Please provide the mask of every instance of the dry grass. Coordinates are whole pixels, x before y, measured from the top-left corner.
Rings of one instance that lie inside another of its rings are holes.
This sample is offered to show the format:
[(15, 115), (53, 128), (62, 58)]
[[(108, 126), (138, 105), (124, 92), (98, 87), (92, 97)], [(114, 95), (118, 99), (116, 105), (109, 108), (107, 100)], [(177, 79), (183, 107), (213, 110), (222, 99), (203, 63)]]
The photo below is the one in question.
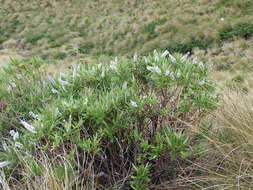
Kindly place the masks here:
[(0, 67), (3, 65), (7, 64), (9, 61), (10, 57), (15, 58), (19, 58), (23, 57), (21, 56), (17, 53), (9, 50), (7, 49), (3, 50), (0, 50)]
[(201, 175), (189, 180), (191, 182), (198, 185), (203, 189), (253, 189), (253, 161), (252, 157), (253, 151), (253, 101), (252, 96), (247, 96), (239, 92), (237, 93), (230, 91), (223, 95), (222, 103), (222, 107), (216, 112), (212, 118), (213, 127), (209, 132), (204, 135), (208, 140), (211, 147), (210, 152), (206, 159), (196, 164), (202, 173)]
[[(3, 172), (0, 177), (2, 184), (3, 190), (19, 190), (23, 189), (30, 190), (70, 190), (74, 188), (77, 190), (96, 189), (94, 186), (95, 181), (94, 176), (88, 177), (84, 180), (78, 178), (81, 178), (77, 175), (82, 172), (76, 173), (70, 165), (64, 157), (58, 158), (56, 157), (54, 161), (50, 160), (42, 151), (37, 155), (40, 156), (40, 160), (36, 160), (36, 165), (42, 169), (42, 174), (34, 177), (29, 176), (30, 173), (33, 173), (34, 169), (33, 166), (26, 161), (20, 158), (21, 164), (25, 169), (21, 175), (24, 177), (24, 181), (17, 181), (13, 178), (9, 178), (7, 182)], [(61, 167), (57, 170), (53, 163), (57, 165), (61, 165)], [(61, 164), (56, 162), (61, 158)]]

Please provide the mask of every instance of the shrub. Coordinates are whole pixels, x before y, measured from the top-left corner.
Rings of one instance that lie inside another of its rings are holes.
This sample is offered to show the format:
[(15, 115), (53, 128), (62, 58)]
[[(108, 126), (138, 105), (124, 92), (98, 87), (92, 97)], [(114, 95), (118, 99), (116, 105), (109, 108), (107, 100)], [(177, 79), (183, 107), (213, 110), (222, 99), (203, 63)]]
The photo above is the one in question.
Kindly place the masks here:
[[(46, 169), (40, 161), (44, 157), (51, 160), (51, 166), (58, 171), (64, 170), (63, 163), (71, 163), (72, 169), (67, 171), (74, 175), (77, 171), (87, 189), (91, 183), (95, 184), (95, 188), (110, 187), (116, 187), (126, 188), (130, 186), (135, 189), (146, 189), (150, 187), (162, 186), (163, 182), (175, 179), (179, 175), (186, 175), (178, 168), (187, 167), (186, 158), (192, 159), (197, 151), (192, 151), (194, 144), (187, 132), (187, 128), (192, 125), (197, 125), (199, 121), (209, 112), (216, 109), (218, 100), (213, 83), (207, 79), (208, 66), (194, 59), (190, 59), (185, 56), (178, 55), (174, 57), (166, 51), (162, 54), (155, 51), (153, 55), (146, 57), (140, 57), (134, 56), (134, 60), (120, 60), (116, 58), (108, 64), (87, 64), (73, 68), (70, 72), (65, 74), (61, 73), (55, 78), (46, 75), (40, 61), (35, 59), (27, 63), (13, 60), (11, 64), (5, 68), (1, 76), (1, 118), (2, 128), (1, 132), (6, 138), (1, 139), (5, 142), (5, 152), (1, 153), (1, 163), (8, 164), (5, 171), (7, 176), (15, 172), (15, 178), (21, 180), (23, 170), (28, 178), (33, 178), (42, 174)], [(43, 152), (44, 156), (39, 153)]]

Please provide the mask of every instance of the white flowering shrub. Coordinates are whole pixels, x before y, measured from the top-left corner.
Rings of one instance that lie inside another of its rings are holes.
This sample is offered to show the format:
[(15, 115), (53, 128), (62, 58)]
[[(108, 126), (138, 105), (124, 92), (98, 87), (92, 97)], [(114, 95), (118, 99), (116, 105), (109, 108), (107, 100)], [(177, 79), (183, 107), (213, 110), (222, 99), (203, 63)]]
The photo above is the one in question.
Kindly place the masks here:
[(43, 171), (43, 165), (33, 163), (38, 163), (41, 157), (39, 152), (43, 152), (52, 161), (52, 165), (57, 169), (65, 162), (71, 163), (72, 175), (77, 171), (84, 181), (95, 180), (97, 187), (119, 187), (124, 188), (131, 187), (135, 189), (146, 189), (150, 186), (159, 185), (164, 181), (172, 179), (179, 175), (185, 175), (178, 170), (178, 164), (194, 157), (191, 138), (187, 133), (188, 126), (195, 125), (209, 112), (217, 108), (218, 97), (215, 92), (215, 85), (207, 79), (208, 65), (181, 55), (172, 56), (168, 51), (162, 53), (154, 51), (154, 54), (144, 57), (139, 57), (135, 55), (133, 60), (123, 60), (116, 58), (108, 64), (87, 64), (75, 67), (68, 73), (61, 73), (55, 77), (47, 75), (39, 61), (35, 59), (25, 64), (13, 60), (9, 66), (3, 69), (1, 77), (1, 129), (3, 145), (0, 158), (0, 167), (4, 167), (7, 173), (11, 171), (18, 178), (22, 178), (22, 172), (26, 168), (21, 164), (26, 163), (30, 169), (27, 175), (33, 176), (40, 175)]

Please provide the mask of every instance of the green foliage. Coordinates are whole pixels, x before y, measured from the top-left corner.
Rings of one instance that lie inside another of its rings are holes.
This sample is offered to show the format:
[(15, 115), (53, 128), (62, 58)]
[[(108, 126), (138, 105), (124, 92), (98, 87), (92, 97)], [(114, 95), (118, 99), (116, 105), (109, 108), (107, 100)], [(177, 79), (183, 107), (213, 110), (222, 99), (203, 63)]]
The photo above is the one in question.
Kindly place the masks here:
[(222, 29), (219, 34), (221, 42), (222, 41), (227, 40), (236, 37), (241, 37), (247, 39), (251, 37), (253, 33), (253, 24), (251, 23), (243, 23), (233, 26), (228, 26)]
[(150, 180), (148, 176), (149, 175), (149, 171), (150, 165), (148, 164), (144, 165), (146, 166), (142, 165), (138, 167), (134, 166), (133, 167), (133, 168), (136, 174), (135, 176), (132, 176), (133, 181), (130, 183), (132, 188), (136, 190), (144, 190), (148, 189), (148, 184), (146, 183), (150, 181)]
[(216, 5), (218, 8), (225, 7), (223, 6), (227, 7), (231, 7), (238, 8), (245, 14), (249, 14), (252, 9), (253, 3), (251, 0), (219, 0)]
[(45, 37), (45, 33), (43, 32), (30, 32), (32, 33), (28, 33), (26, 36), (26, 42), (28, 43), (32, 43), (30, 44), (34, 45), (38, 42), (37, 41)]
[(80, 53), (85, 53), (83, 54), (87, 53), (91, 53), (90, 52), (94, 47), (95, 46), (93, 42), (87, 42), (81, 45), (80, 46), (78, 49)]
[(166, 136), (166, 142), (171, 152), (172, 156), (173, 160), (174, 159), (176, 155), (180, 155), (184, 158), (188, 157), (187, 156), (187, 152), (186, 150), (188, 139), (188, 137), (183, 137), (185, 136), (181, 133), (172, 132), (170, 128), (166, 128), (165, 134)]
[(183, 43), (177, 42), (173, 40), (169, 41), (166, 49), (167, 49), (171, 52), (183, 53), (184, 54), (189, 52), (192, 53), (193, 49), (198, 47), (198, 48), (206, 50), (204, 49), (206, 49), (212, 44), (213, 40), (211, 39), (203, 41), (195, 39), (193, 39), (187, 43)]
[(233, 76), (232, 81), (234, 81), (235, 82), (240, 83), (244, 82), (244, 78), (240, 75), (238, 75), (234, 77)]
[(58, 51), (54, 56), (54, 59), (60, 59), (61, 60), (67, 57), (69, 55), (65, 52)]
[(154, 38), (158, 36), (156, 35), (158, 35), (155, 31), (156, 26), (163, 25), (166, 21), (166, 19), (161, 19), (154, 21), (148, 24), (143, 27), (143, 32), (149, 33), (148, 34), (149, 39), (153, 39)]
[(244, 79), (242, 78), (240, 77), (242, 76), (237, 76), (233, 78), (232, 81), (228, 81), (226, 82), (226, 86), (232, 89), (241, 91), (242, 92), (246, 94), (247, 94), (249, 90), (248, 89), (243, 83)]
[[(134, 60), (116, 58), (108, 64), (92, 64), (88, 63), (74, 68), (69, 73), (61, 73), (54, 78), (47, 75), (44, 71), (42, 62), (36, 59), (26, 62), (19, 60), (12, 60), (10, 65), (5, 67), (1, 75), (0, 99), (5, 104), (1, 111), (1, 134), (6, 137), (10, 136), (10, 130), (19, 131), (20, 135), (17, 139), (9, 138), (8, 142), (19, 142), (23, 147), (11, 146), (19, 155), (26, 154), (33, 155), (25, 160), (38, 160), (36, 151), (42, 150), (50, 160), (57, 160), (62, 157), (67, 160), (75, 170), (85, 171), (81, 177), (85, 177), (86, 173), (99, 175), (105, 173), (110, 176), (111, 181), (98, 177), (97, 183), (106, 187), (116, 186), (122, 183), (122, 179), (126, 179), (125, 185), (129, 184), (135, 189), (146, 189), (152, 184), (156, 186), (159, 180), (155, 177), (150, 178), (156, 171), (156, 165), (167, 166), (161, 170), (171, 170), (171, 165), (177, 171), (173, 164), (177, 162), (181, 162), (192, 155), (190, 144), (190, 138), (181, 131), (187, 130), (187, 125), (194, 125), (209, 112), (217, 108), (218, 97), (215, 93), (215, 84), (207, 79), (208, 65), (200, 62), (196, 59), (190, 59), (185, 55), (172, 55), (166, 51), (162, 53), (154, 51), (154, 54), (144, 57), (135, 57)], [(10, 152), (6, 151), (3, 158), (13, 161), (12, 166), (26, 167), (18, 165), (18, 156), (14, 157)], [(31, 174), (35, 176), (41, 171), (39, 165), (34, 165)], [(61, 160), (53, 163), (58, 173), (62, 171)], [(161, 172), (161, 177), (168, 180), (172, 178), (169, 172)], [(130, 171), (132, 178), (128, 178)]]
[(0, 28), (0, 44), (7, 40), (8, 39), (4, 32), (5, 31)]

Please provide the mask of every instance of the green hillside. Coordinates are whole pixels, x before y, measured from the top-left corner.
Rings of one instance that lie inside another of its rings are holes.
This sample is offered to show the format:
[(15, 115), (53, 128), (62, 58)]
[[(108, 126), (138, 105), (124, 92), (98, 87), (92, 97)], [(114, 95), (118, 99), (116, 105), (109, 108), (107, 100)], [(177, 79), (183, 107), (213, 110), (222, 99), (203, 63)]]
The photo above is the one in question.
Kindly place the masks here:
[[(247, 0), (233, 1), (216, 0), (212, 1), (198, 1), (194, 0), (172, 1), (144, 1), (140, 0), (136, 1), (103, 0), (92, 1), (88, 0), (84, 2), (79, 0), (71, 1), (18, 1), (14, 2), (6, 0), (1, 2), (0, 41), (3, 47), (12, 48), (16, 48), (27, 53), (27, 55), (33, 55), (40, 56), (44, 59), (63, 59), (69, 56), (73, 56), (77, 53), (99, 55), (103, 54), (112, 55), (122, 55), (134, 53), (146, 53), (155, 49), (167, 49), (172, 52), (178, 52), (185, 53), (189, 51), (193, 52), (194, 48), (198, 48), (202, 50), (218, 46), (220, 49), (224, 42), (231, 43), (231, 39), (237, 38), (250, 39), (253, 31), (252, 22), (252, 2)], [(249, 43), (245, 42), (244, 48)]]

